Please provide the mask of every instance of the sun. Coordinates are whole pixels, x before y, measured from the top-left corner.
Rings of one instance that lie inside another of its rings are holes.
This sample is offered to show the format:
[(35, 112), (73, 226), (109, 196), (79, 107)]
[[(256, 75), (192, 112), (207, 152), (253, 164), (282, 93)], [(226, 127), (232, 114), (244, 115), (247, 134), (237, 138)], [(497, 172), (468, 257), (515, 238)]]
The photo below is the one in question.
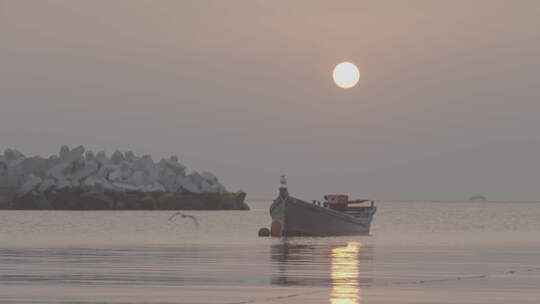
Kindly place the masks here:
[(333, 79), (337, 86), (341, 88), (345, 88), (345, 89), (354, 87), (358, 82), (360, 77), (360, 73), (356, 65), (350, 62), (344, 62), (337, 64), (333, 71)]

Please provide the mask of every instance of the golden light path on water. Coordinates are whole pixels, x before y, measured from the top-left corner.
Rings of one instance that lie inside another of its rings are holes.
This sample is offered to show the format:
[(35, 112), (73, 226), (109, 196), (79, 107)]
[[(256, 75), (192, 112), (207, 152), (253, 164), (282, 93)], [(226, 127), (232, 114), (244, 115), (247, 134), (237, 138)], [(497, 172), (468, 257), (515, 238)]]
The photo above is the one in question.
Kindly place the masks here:
[(330, 304), (356, 304), (360, 303), (359, 274), (359, 261), (358, 257), (361, 244), (360, 242), (348, 242), (347, 246), (337, 247), (332, 250), (332, 265), (331, 269), (332, 289), (330, 300)]

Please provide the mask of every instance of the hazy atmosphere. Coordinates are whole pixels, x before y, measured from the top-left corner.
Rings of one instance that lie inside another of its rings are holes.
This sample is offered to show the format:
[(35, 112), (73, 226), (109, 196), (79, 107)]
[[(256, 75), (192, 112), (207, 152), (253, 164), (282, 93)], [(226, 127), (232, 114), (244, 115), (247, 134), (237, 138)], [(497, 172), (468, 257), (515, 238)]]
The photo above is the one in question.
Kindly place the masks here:
[[(376, 199), (425, 200), (465, 200), (478, 193), (492, 200), (540, 200), (540, 93), (540, 1), (372, 1), (164, 1), (0, 1), (0, 148), (16, 148), (28, 155), (50, 155), (64, 144), (112, 153), (116, 149), (152, 154), (156, 158), (177, 154), (190, 169), (213, 171), (230, 190), (244, 189), (250, 198), (273, 198), (281, 174), (288, 175), (291, 193), (311, 199), (328, 192), (347, 192), (351, 195)], [(355, 61), (362, 75), (355, 89), (339, 89), (332, 81), (332, 68), (341, 61)]]

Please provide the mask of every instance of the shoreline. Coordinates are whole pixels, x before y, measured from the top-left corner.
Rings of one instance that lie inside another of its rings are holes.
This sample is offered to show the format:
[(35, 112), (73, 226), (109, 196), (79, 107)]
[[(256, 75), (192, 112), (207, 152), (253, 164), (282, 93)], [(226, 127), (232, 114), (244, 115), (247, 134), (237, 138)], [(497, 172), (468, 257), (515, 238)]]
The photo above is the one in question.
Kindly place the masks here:
[(246, 193), (242, 192), (233, 193), (229, 192), (223, 193), (192, 193), (131, 191), (121, 192), (112, 191), (96, 192), (88, 191), (78, 188), (42, 193), (34, 192), (21, 196), (16, 196), (15, 190), (5, 189), (0, 189), (0, 210), (124, 210), (249, 210), (249, 206), (245, 203)]

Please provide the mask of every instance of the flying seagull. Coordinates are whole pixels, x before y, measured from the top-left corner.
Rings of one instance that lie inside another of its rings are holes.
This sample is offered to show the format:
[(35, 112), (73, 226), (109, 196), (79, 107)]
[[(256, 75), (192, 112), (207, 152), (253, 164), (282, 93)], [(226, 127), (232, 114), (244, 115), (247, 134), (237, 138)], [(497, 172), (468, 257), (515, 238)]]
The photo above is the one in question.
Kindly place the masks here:
[(181, 213), (182, 212), (178, 212), (174, 214), (168, 219), (169, 221), (173, 219), (177, 215), (182, 217), (183, 218), (191, 218), (196, 226), (196, 227), (200, 227), (199, 226), (198, 220), (194, 216)]

